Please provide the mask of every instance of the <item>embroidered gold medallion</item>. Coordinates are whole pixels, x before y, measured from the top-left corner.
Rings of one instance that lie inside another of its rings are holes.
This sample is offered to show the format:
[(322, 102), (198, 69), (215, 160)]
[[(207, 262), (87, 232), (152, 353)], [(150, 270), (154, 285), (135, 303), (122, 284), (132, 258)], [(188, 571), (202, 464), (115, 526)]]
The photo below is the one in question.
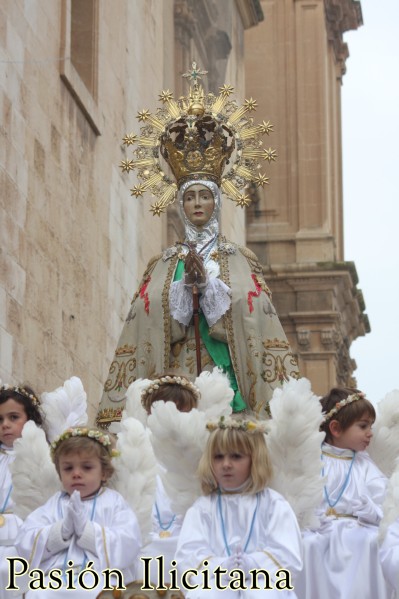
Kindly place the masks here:
[(327, 511), (326, 510), (326, 515), (329, 516), (337, 516), (337, 512), (336, 511), (333, 507), (329, 507)]
[(159, 537), (162, 538), (167, 538), (171, 536), (171, 532), (167, 530), (163, 530), (159, 532)]

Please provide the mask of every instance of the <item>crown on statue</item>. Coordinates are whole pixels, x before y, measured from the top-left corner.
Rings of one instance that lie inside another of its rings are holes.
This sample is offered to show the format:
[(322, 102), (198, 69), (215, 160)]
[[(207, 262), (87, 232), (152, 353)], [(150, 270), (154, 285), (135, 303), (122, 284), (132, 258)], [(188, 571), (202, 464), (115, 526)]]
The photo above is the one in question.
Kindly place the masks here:
[[(147, 109), (138, 113), (138, 120), (146, 124), (141, 128), (141, 135), (127, 134), (123, 140), (126, 146), (138, 144), (134, 151), (135, 159), (122, 161), (121, 168), (127, 172), (136, 169), (140, 183), (131, 189), (132, 195), (139, 197), (148, 190), (159, 199), (151, 207), (153, 214), (160, 215), (176, 198), (178, 189), (186, 180), (205, 179), (213, 181), (220, 186), (224, 194), (242, 207), (249, 206), (251, 199), (246, 190), (250, 183), (262, 186), (270, 180), (259, 171), (261, 158), (270, 162), (276, 159), (276, 150), (262, 148), (261, 135), (270, 133), (274, 128), (268, 121), (256, 126), (247, 113), (256, 109), (256, 101), (251, 98), (240, 107), (230, 97), (234, 89), (226, 84), (221, 87), (218, 96), (205, 92), (199, 81), (207, 72), (199, 70), (193, 61), (191, 71), (182, 75), (192, 82), (188, 95), (175, 100), (169, 90), (163, 91), (159, 97), (163, 105), (153, 116)], [(175, 183), (163, 172), (160, 161), (160, 154), (169, 165), (177, 183)], [(233, 163), (225, 175), (226, 167), (233, 154)]]
[(226, 127), (219, 124), (211, 115), (205, 115), (200, 118), (182, 118), (170, 125), (162, 136), (160, 150), (162, 155), (170, 166), (179, 187), (188, 179), (208, 179), (220, 185), (223, 172), (230, 156), (234, 149), (234, 140), (232, 132)]

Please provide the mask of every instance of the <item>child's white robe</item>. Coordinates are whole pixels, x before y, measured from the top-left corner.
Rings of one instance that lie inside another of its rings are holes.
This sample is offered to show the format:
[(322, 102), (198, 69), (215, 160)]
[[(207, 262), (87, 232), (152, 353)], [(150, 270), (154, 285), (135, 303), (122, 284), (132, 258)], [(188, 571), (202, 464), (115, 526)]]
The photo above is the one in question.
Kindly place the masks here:
[[(207, 558), (209, 564), (207, 568), (211, 573), (217, 566), (222, 566), (228, 556), (224, 534), (231, 554), (240, 549), (250, 556), (258, 569), (265, 569), (270, 573), (273, 586), (275, 579), (275, 572), (282, 568), (289, 570), (293, 578), (302, 569), (302, 558), (301, 537), (296, 518), (287, 501), (275, 491), (267, 488), (258, 494), (259, 498), (258, 508), (256, 495), (236, 493), (220, 495), (224, 523), (223, 527), (218, 504), (218, 494), (200, 497), (188, 511), (184, 520), (175, 557), (179, 573), (192, 568), (202, 570), (202, 561)], [(263, 597), (271, 599), (295, 599), (296, 595), (294, 591), (280, 590), (267, 590), (221, 591), (223, 598)], [(199, 589), (187, 593), (188, 598), (211, 597), (217, 592)], [(263, 577), (259, 576), (259, 587), (263, 586)], [(214, 587), (214, 579), (211, 575), (211, 586)]]
[(6, 558), (11, 557), (15, 557), (17, 553), (14, 545), (21, 525), (22, 521), (18, 516), (13, 513), (14, 504), (11, 498), (10, 492), (12, 482), (10, 470), (10, 465), (13, 461), (15, 456), (13, 448), (7, 448), (2, 446), (0, 450), (0, 508), (3, 513), (1, 514), (0, 539), (0, 598), (2, 590), (6, 588), (8, 581), (8, 562)]
[[(171, 507), (171, 503), (162, 483), (160, 476), (158, 474), (157, 478), (156, 497), (156, 505), (154, 504), (152, 512), (152, 530), (150, 534), (150, 541), (141, 549), (136, 568), (136, 576), (138, 580), (145, 580), (150, 579), (153, 586), (161, 586), (162, 580), (166, 583), (170, 582), (169, 571), (171, 567), (171, 562), (174, 558), (178, 538), (181, 528), (183, 517), (174, 513)], [(149, 566), (146, 569), (140, 557), (151, 557), (153, 560), (148, 562)], [(159, 575), (159, 569), (161, 562), (155, 558), (159, 556), (163, 557), (163, 574)]]
[[(135, 579), (134, 564), (140, 549), (141, 537), (139, 526), (135, 514), (120, 494), (113, 490), (105, 488), (99, 492), (93, 511), (94, 499), (84, 500), (87, 513), (87, 524), (81, 537), (72, 536), (68, 541), (64, 542), (61, 535), (61, 523), (70, 498), (65, 492), (59, 492), (54, 495), (42, 506), (30, 514), (21, 527), (17, 547), (19, 554), (30, 562), (30, 568), (40, 568), (47, 576), (49, 571), (56, 568), (65, 571), (69, 560), (73, 561), (77, 575), (90, 560), (94, 563), (93, 568), (100, 576), (100, 584), (94, 591), (88, 591), (78, 588), (75, 592), (77, 597), (96, 597), (103, 588), (103, 577), (101, 573), (107, 568), (118, 569), (123, 573), (125, 584)], [(54, 597), (59, 599), (70, 596), (74, 591), (61, 590), (40, 591), (40, 597)], [(26, 598), (38, 598), (38, 592), (28, 591)], [(93, 579), (88, 575), (88, 581)]]
[(386, 535), (381, 547), (380, 553), (382, 568), (386, 578), (396, 593), (395, 597), (399, 597), (399, 517), (388, 527)]
[[(380, 563), (378, 545), (378, 526), (382, 513), (382, 505), (386, 490), (387, 479), (374, 463), (366, 452), (357, 452), (348, 479), (348, 474), (353, 454), (352, 450), (338, 448), (325, 443), (322, 447), (322, 461), (326, 478), (325, 486), (329, 499), (329, 504), (325, 496), (317, 513), (321, 520), (321, 527), (315, 531), (305, 531), (303, 535), (304, 549), (304, 568), (299, 578), (296, 589), (299, 599), (387, 599), (387, 590)], [(369, 503), (369, 515), (364, 518), (356, 518), (356, 502), (366, 496)], [(326, 516), (330, 503), (340, 517)], [(344, 490), (338, 502), (334, 505), (344, 486)]]

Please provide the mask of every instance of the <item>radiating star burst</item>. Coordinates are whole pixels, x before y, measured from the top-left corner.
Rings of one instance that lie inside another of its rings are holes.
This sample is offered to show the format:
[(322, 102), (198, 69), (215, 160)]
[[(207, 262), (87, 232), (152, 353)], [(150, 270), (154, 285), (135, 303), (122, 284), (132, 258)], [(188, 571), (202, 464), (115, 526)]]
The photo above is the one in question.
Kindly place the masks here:
[(159, 202), (157, 202), (151, 206), (150, 211), (152, 212), (153, 216), (159, 216), (164, 212), (164, 208), (161, 206)]
[(136, 143), (138, 139), (138, 136), (132, 133), (131, 134), (127, 134), (124, 138), (123, 136), (123, 143), (128, 146)]
[(123, 160), (120, 165), (120, 167), (122, 170), (122, 172), (129, 172), (129, 171), (134, 169), (134, 164), (133, 160)]
[(231, 95), (233, 93), (234, 89), (231, 85), (225, 84), (219, 88), (220, 94), (225, 97), (227, 97)]
[(250, 99), (246, 99), (244, 102), (244, 106), (249, 110), (251, 111), (256, 109), (257, 107), (257, 102), (251, 97)]
[(167, 90), (163, 90), (159, 96), (160, 101), (161, 101), (164, 103), (168, 102), (168, 101), (173, 99), (173, 96), (172, 91), (171, 93), (169, 89)]
[(143, 122), (147, 120), (150, 115), (150, 111), (148, 109), (144, 109), (146, 110), (139, 111), (137, 117), (140, 122), (143, 121)]
[(262, 134), (266, 133), (268, 136), (270, 132), (273, 132), (273, 128), (274, 126), (268, 120), (267, 122), (263, 120), (262, 124), (259, 126)]
[(253, 180), (259, 188), (261, 185), (262, 187), (266, 184), (267, 186), (269, 183), (269, 177), (268, 177), (261, 173), (259, 173)]
[(277, 155), (276, 150), (273, 149), (269, 147), (266, 151), (266, 149), (264, 149), (264, 159), (268, 161), (269, 163), (273, 161), (276, 161)]
[(141, 184), (135, 186), (129, 191), (131, 191), (131, 195), (137, 197), (142, 196), (145, 190), (144, 186)]
[(249, 206), (251, 202), (251, 198), (246, 194), (241, 194), (235, 199), (236, 205), (242, 208)]

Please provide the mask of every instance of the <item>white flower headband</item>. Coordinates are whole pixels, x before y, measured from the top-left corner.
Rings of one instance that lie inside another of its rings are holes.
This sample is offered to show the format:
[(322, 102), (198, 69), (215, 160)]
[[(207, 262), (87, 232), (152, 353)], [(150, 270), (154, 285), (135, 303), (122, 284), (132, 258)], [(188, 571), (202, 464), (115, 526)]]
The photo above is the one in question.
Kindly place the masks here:
[(40, 401), (38, 397), (32, 393), (30, 393), (23, 387), (13, 386), (6, 384), (0, 386), (0, 393), (4, 391), (10, 391), (16, 393), (29, 399), (34, 406), (38, 406), (40, 405)]
[(71, 427), (66, 430), (52, 442), (50, 448), (52, 458), (54, 462), (55, 451), (64, 440), (74, 437), (87, 437), (99, 443), (106, 448), (111, 457), (116, 457), (120, 454), (118, 451), (112, 448), (111, 440), (109, 435), (99, 430), (85, 427)]
[(179, 385), (191, 391), (195, 398), (197, 402), (199, 401), (201, 396), (198, 388), (191, 382), (187, 379), (183, 377), (179, 376), (172, 376), (169, 375), (153, 380), (151, 384), (146, 388), (142, 392), (141, 397), (141, 401), (144, 408), (146, 398), (161, 387), (165, 385)]
[(263, 421), (257, 421), (241, 419), (229, 418), (222, 416), (217, 420), (210, 421), (205, 425), (208, 431), (212, 432), (218, 429), (223, 430), (229, 429), (232, 430), (239, 430), (251, 433), (256, 432), (267, 433), (266, 423)]
[(331, 409), (328, 413), (324, 415), (324, 422), (327, 422), (329, 420), (343, 408), (348, 405), (354, 402), (365, 398), (365, 394), (361, 392), (360, 393), (350, 394), (347, 398), (343, 399), (335, 404), (334, 408)]

